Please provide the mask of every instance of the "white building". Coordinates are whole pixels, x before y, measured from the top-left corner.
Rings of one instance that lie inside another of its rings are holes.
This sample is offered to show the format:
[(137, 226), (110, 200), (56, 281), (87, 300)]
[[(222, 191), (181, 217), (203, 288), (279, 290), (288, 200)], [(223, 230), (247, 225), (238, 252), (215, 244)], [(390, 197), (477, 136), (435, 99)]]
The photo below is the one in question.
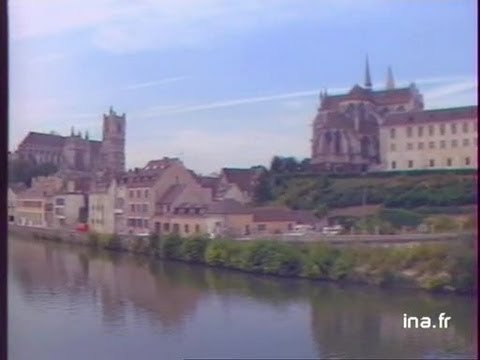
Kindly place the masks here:
[(426, 110), (404, 113), (396, 113), (387, 116), (380, 129), (380, 149), (382, 156), (382, 168), (387, 171), (433, 169), (477, 169), (477, 106), (431, 110)]

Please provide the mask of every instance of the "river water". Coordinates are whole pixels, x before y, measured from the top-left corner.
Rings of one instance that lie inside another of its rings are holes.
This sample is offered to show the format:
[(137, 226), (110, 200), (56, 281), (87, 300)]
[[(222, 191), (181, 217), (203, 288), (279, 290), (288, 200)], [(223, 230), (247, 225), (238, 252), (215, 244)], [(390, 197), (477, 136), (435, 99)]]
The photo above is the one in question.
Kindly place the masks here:
[[(476, 344), (475, 319), (475, 303), (474, 298), (454, 295), (432, 295), (417, 291), (379, 289), (366, 286), (344, 286), (328, 283), (258, 276), (179, 263), (155, 261), (139, 256), (95, 251), (80, 247), (13, 238), (9, 241), (8, 306), (8, 344), (9, 360), (92, 359), (116, 359), (253, 358), (421, 358), (473, 358)], [(452, 318), (449, 329), (402, 329), (403, 314), (437, 317), (442, 311)]]

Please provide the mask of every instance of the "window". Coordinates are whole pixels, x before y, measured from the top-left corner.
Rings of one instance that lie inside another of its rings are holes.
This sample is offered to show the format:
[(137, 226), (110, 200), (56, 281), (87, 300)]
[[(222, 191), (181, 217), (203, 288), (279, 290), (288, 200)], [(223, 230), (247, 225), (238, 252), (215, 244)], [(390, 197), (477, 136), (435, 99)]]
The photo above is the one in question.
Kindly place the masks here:
[(464, 122), (462, 126), (463, 130), (464, 133), (468, 133), (468, 123), (466, 122)]
[(435, 142), (431, 141), (430, 143), (429, 141), (429, 147), (430, 149), (434, 149), (435, 147)]
[(435, 162), (434, 159), (430, 159), (429, 161), (429, 165), (430, 167), (434, 167), (435, 166)]
[(195, 226), (195, 232), (198, 233), (200, 232), (200, 226), (201, 225), (197, 224)]
[(458, 143), (459, 142), (455, 139), (451, 141), (451, 146), (453, 147), (457, 147)]
[(456, 124), (454, 123), (452, 123), (451, 126), (451, 132), (452, 134), (456, 134), (457, 130)]
[(466, 166), (470, 165), (470, 157), (466, 157), (465, 160), (465, 165), (468, 165)]
[(185, 223), (184, 228), (185, 233), (189, 233), (189, 226), (190, 225), (186, 224)]
[(469, 146), (469, 139), (463, 139), (463, 143), (462, 141), (463, 146)]
[(413, 150), (413, 144), (411, 143), (407, 143), (407, 150)]
[(135, 205), (133, 204), (131, 204), (130, 207), (131, 212), (135, 212)]
[(418, 148), (419, 150), (423, 149), (424, 145), (424, 143), (423, 142), (419, 142), (418, 144)]
[(396, 151), (396, 144), (392, 143), (391, 145), (390, 143), (390, 151)]
[(447, 158), (447, 166), (452, 166), (452, 159), (451, 158)]
[(166, 232), (170, 231), (170, 224), (168, 223), (164, 223), (163, 226), (163, 230)]
[(143, 226), (144, 224), (144, 228), (148, 228), (149, 226), (149, 224), (148, 219), (144, 219), (143, 224), (144, 222)]
[(293, 230), (293, 224), (291, 223), (289, 223), (287, 228), (289, 229), (287, 230), (291, 230), (289, 231)]
[(137, 198), (141, 198), (141, 190), (137, 190), (136, 193)]
[(429, 125), (428, 128), (429, 136), (433, 136), (434, 134), (434, 125)]
[(407, 130), (407, 137), (412, 137), (413, 131), (412, 132), (412, 127), (408, 126), (406, 130)]
[(440, 143), (440, 148), (445, 148), (446, 146), (446, 141), (445, 140), (441, 140)]
[(56, 198), (55, 203), (57, 205), (61, 206), (65, 205), (65, 198)]
[(144, 192), (144, 197), (147, 198), (148, 198), (149, 194), (149, 190), (147, 189), (145, 189)]
[(419, 126), (418, 129), (418, 137), (422, 137), (423, 135), (423, 126)]
[(179, 231), (179, 224), (175, 223), (173, 225), (173, 231), (174, 233), (178, 233)]
[(413, 160), (408, 160), (408, 168), (413, 168)]
[(390, 129), (390, 138), (393, 139), (395, 138), (396, 132), (395, 128), (391, 128), (393, 129)]
[(396, 161), (392, 161), (391, 163), (391, 167), (392, 169), (396, 169)]
[(257, 226), (257, 230), (260, 231), (265, 231), (266, 229), (266, 224), (258, 224)]
[(132, 190), (129, 191), (129, 196), (130, 198), (134, 198), (134, 191)]
[(440, 133), (441, 135), (445, 135), (445, 124), (440, 124)]
[(129, 218), (127, 221), (129, 227), (134, 227), (135, 225), (135, 219)]

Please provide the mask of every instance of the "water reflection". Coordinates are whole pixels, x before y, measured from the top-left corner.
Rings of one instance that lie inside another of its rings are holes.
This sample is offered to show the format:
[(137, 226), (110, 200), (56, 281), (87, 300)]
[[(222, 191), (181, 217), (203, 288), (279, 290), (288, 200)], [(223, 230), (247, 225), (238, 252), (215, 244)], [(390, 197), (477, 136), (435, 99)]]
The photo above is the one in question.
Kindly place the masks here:
[[(14, 318), (19, 308), (15, 303), (23, 300), (32, 309), (43, 311), (65, 308), (65, 314), (82, 313), (97, 314), (102, 323), (100, 331), (87, 316), (85, 328), (98, 330), (105, 339), (103, 344), (106, 350), (110, 342), (104, 332), (118, 332), (124, 348), (134, 348), (139, 340), (131, 330), (142, 333), (143, 349), (161, 347), (171, 358), (221, 356), (256, 357), (374, 357), (378, 358), (464, 356), (472, 355), (475, 342), (474, 303), (472, 298), (455, 296), (435, 296), (418, 292), (390, 291), (367, 287), (347, 286), (342, 287), (331, 284), (253, 276), (229, 271), (220, 271), (199, 266), (157, 261), (125, 254), (99, 252), (86, 248), (13, 239), (9, 243), (10, 289), (13, 283), (20, 292), (20, 299), (10, 300), (9, 314)], [(452, 326), (446, 330), (402, 330), (402, 315), (406, 312), (410, 315), (437, 317), (442, 311), (452, 317)], [(72, 334), (70, 343), (77, 343)], [(117, 358), (127, 354), (119, 351)]]

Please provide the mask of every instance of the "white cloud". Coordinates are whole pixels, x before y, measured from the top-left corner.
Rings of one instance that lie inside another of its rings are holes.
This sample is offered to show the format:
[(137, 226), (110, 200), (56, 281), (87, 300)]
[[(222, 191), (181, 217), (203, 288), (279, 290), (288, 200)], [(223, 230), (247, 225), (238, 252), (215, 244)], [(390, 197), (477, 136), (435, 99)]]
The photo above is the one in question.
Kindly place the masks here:
[(476, 80), (466, 80), (449, 84), (432, 89), (424, 93), (426, 99), (434, 100), (436, 99), (449, 97), (454, 95), (468, 91), (472, 91), (477, 89), (478, 85)]
[(376, 2), (345, 0), (304, 1), (284, 0), (249, 0), (235, 1), (213, 0), (179, 0), (173, 1), (151, 0), (68, 0), (17, 0), (11, 2), (9, 7), (11, 36), (13, 40), (31, 39), (61, 35), (75, 31), (86, 31), (94, 45), (106, 51), (117, 53), (134, 52), (139, 50), (202, 46), (218, 39), (231, 37), (259, 28), (278, 25), (286, 22), (314, 17), (320, 21), (330, 19), (334, 21), (340, 16), (349, 14), (350, 18), (367, 14), (380, 13), (379, 8), (383, 4)]
[(177, 76), (179, 77), (174, 77), (166, 78), (156, 81), (147, 82), (129, 85), (123, 88), (125, 90), (133, 90), (142, 88), (146, 88), (156, 86), (162, 85), (170, 83), (176, 82), (187, 79), (189, 77), (185, 76)]

